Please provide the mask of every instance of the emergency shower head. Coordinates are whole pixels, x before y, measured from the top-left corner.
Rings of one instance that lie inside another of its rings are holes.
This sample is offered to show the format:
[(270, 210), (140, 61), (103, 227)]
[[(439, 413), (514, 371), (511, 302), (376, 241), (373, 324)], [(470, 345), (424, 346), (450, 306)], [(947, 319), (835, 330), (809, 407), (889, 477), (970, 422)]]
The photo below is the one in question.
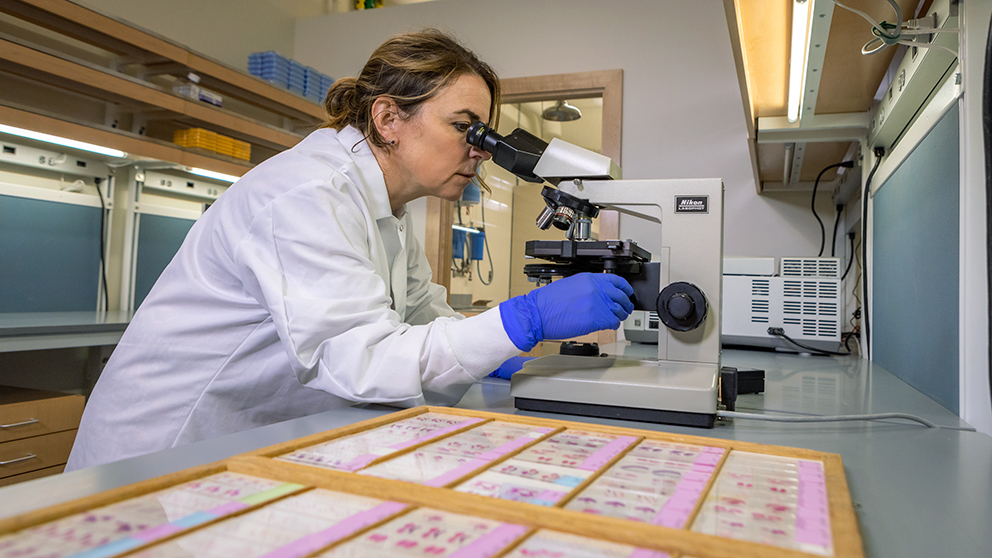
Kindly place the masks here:
[(558, 122), (566, 122), (580, 119), (582, 115), (579, 109), (569, 104), (564, 100), (559, 100), (553, 107), (549, 107), (542, 112), (542, 117), (546, 120)]

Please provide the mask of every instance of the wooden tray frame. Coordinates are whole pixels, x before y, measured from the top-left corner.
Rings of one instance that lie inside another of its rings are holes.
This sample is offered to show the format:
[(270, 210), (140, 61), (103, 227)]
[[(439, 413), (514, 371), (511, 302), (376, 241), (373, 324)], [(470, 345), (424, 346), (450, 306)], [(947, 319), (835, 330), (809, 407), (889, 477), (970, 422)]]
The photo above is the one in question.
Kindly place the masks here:
[[(632, 444), (578, 486), (552, 508), (458, 492), (450, 488), (545, 439), (566, 429), (634, 437), (641, 440), (720, 447), (726, 449), (686, 524), (692, 525), (731, 450), (821, 461), (824, 468), (835, 558), (864, 558), (863, 546), (840, 455), (787, 447), (574, 422), (443, 407), (421, 406), (240, 454), (219, 462), (198, 466), (0, 521), (0, 536), (222, 472), (239, 473), (303, 485), (300, 489), (119, 554), (125, 556), (164, 542), (316, 487), (402, 503), (412, 506), (311, 555), (316, 555), (421, 506), (532, 527), (519, 541), (541, 528), (670, 553), (672, 557), (691, 556), (698, 558), (805, 558), (819, 555), (750, 542), (660, 526), (561, 509), (637, 444)], [(362, 432), (428, 412), (484, 419), (372, 461), (364, 469), (492, 421), (551, 428), (549, 433), (475, 471), (438, 488), (288, 462), (273, 458), (296, 450)], [(515, 544), (496, 556), (511, 552)]]

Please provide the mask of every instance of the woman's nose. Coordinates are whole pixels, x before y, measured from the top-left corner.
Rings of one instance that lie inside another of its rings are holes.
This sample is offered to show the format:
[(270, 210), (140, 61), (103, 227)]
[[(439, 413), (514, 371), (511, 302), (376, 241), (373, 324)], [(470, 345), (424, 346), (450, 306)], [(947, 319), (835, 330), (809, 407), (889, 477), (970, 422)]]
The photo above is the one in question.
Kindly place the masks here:
[(491, 159), (492, 155), (488, 152), (477, 147), (470, 145), (470, 150), (469, 154), (470, 158), (476, 158), (481, 160), (479, 161), (486, 161)]

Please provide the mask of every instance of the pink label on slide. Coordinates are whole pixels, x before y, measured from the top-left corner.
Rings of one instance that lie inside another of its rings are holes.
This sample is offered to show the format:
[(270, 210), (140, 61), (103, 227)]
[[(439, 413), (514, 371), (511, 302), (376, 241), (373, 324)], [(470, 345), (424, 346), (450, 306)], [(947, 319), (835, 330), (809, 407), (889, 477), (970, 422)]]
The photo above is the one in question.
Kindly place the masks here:
[(670, 556), (668, 553), (640, 548), (636, 548), (631, 554), (629, 554), (627, 558), (669, 558)]
[(682, 478), (684, 482), (700, 482), (704, 483), (708, 481), (711, 475), (708, 473), (697, 471), (690, 471), (683, 474)]
[(799, 470), (798, 504), (796, 510), (796, 541), (800, 543), (815, 545), (827, 548), (831, 546), (832, 539), (829, 522), (829, 507), (824, 476), (822, 469), (819, 464), (799, 461)]
[(566, 493), (561, 491), (553, 490), (545, 490), (537, 495), (535, 499), (542, 500), (552, 502), (556, 502), (566, 495)]
[(448, 558), (489, 558), (508, 546), (528, 531), (528, 527), (512, 524), (501, 524), (492, 531), (450, 554)]
[(406, 509), (407, 505), (396, 502), (385, 502), (373, 508), (347, 518), (327, 529), (311, 534), (263, 555), (261, 558), (297, 558), (307, 555), (346, 537), (368, 526), (378, 522), (400, 511)]
[(694, 463), (691, 467), (692, 471), (705, 473), (708, 475), (712, 474), (715, 471), (716, 467), (712, 465), (701, 464), (699, 463)]
[(796, 519), (795, 541), (799, 543), (815, 545), (827, 548), (831, 547), (831, 534), (827, 522), (823, 520), (818, 521), (809, 519), (799, 515)]
[(359, 470), (365, 467), (374, 460), (379, 458), (381, 456), (374, 454), (365, 454), (360, 456), (356, 457), (340, 466), (341, 469), (352, 472)]
[(426, 486), (439, 487), (446, 485), (463, 476), (473, 471), (490, 463), (492, 460), (484, 459), (473, 459), (443, 474), (428, 480), (425, 484)]
[(726, 452), (724, 448), (714, 447), (704, 447), (701, 453), (712, 454), (719, 454), (721, 455)]
[(402, 442), (388, 446), (389, 448), (398, 450), (407, 448), (444, 435), (451, 432), (461, 429), (469, 425), (485, 421), (481, 418), (470, 418), (461, 422), (435, 431), (423, 436), (404, 442)]
[(628, 436), (621, 436), (610, 442), (598, 450), (580, 464), (578, 468), (584, 470), (596, 471), (605, 465), (625, 449), (638, 439)]

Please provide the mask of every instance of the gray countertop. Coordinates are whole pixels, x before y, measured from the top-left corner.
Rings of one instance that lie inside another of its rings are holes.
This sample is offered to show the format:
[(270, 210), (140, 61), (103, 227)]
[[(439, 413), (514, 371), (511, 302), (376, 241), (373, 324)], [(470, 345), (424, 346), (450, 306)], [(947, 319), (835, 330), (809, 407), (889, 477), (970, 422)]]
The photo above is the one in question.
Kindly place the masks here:
[(88, 311), (69, 312), (0, 313), (0, 352), (6, 352), (74, 347), (113, 345), (119, 341), (130, 320), (130, 313), (118, 311), (106, 312)]
[[(724, 352), (723, 365), (767, 370), (765, 394), (740, 396), (738, 411), (821, 415), (902, 412), (920, 416), (946, 428), (934, 429), (899, 420), (858, 422), (787, 424), (740, 419), (705, 429), (515, 411), (506, 381), (487, 378), (472, 387), (457, 407), (687, 434), (812, 449), (841, 454), (868, 557), (992, 557), (992, 437), (971, 431), (956, 416), (878, 366), (852, 357), (815, 357), (738, 350)], [(0, 517), (10, 516), (265, 446), (390, 413), (387, 407), (340, 409), (101, 466), (0, 489)]]

